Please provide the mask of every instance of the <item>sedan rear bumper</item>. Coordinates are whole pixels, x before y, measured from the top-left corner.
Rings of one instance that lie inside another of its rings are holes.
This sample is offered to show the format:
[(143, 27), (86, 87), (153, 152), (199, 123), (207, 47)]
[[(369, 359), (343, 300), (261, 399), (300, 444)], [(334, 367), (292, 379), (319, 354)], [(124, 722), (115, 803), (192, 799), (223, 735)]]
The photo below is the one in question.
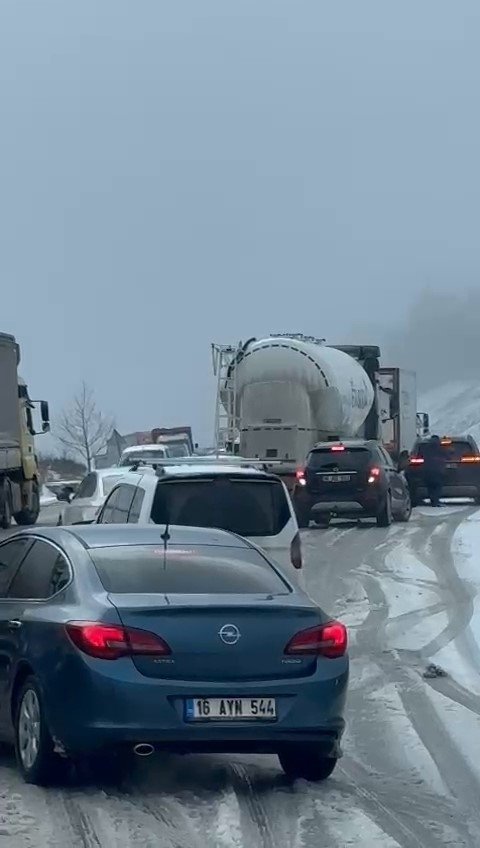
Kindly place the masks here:
[[(348, 658), (320, 662), (321, 670), (307, 678), (247, 682), (182, 682), (143, 677), (135, 668), (130, 659), (126, 658), (110, 663), (94, 660), (83, 663), (83, 673), (70, 685), (62, 684), (63, 697), (61, 703), (52, 693), (52, 686), (45, 687), (47, 714), (52, 733), (67, 751), (78, 752), (147, 742), (157, 747), (178, 751), (271, 752), (290, 744), (315, 742), (324, 748), (327, 756), (339, 756), (341, 739), (345, 725), (343, 717), (348, 679)], [(190, 722), (186, 720), (185, 699), (220, 697), (276, 698), (277, 719), (273, 721), (242, 720), (238, 721)]]

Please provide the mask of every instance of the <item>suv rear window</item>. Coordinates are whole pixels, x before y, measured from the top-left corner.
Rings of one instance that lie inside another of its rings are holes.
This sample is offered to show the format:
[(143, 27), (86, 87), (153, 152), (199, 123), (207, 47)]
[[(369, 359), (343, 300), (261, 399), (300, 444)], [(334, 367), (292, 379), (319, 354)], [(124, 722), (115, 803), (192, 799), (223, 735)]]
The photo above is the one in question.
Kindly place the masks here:
[(147, 594), (286, 594), (290, 591), (286, 583), (269, 563), (256, 550), (218, 546), (179, 547), (171, 545), (164, 556), (163, 543), (157, 546), (120, 546), (89, 550), (90, 554), (105, 590), (117, 594), (141, 593)]
[(329, 471), (335, 468), (340, 470), (361, 471), (372, 461), (371, 452), (366, 448), (346, 448), (342, 451), (332, 451), (331, 448), (322, 448), (311, 452), (308, 458), (307, 467), (314, 471)]
[(278, 535), (290, 519), (290, 511), (283, 487), (279, 481), (259, 479), (249, 479), (221, 476), (216, 477), (159, 482), (152, 506), (151, 519), (154, 523), (164, 524), (168, 521), (172, 524), (187, 526), (210, 527), (227, 530), (243, 536), (257, 537)]
[[(475, 455), (478, 453), (469, 442), (462, 440), (442, 440), (441, 445), (442, 449), (445, 453), (446, 459), (453, 461), (460, 461), (465, 456)], [(431, 445), (429, 442), (419, 443), (415, 455), (425, 458), (431, 449)]]

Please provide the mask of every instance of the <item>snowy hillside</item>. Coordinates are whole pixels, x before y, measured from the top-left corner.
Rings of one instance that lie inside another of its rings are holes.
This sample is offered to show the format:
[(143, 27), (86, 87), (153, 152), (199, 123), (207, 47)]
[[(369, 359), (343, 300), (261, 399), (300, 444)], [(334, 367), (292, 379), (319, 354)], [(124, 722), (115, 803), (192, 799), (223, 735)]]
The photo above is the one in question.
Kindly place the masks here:
[(463, 381), (453, 382), (427, 392), (420, 396), (418, 406), (419, 411), (430, 413), (430, 431), (439, 435), (452, 435), (471, 434), (480, 445), (480, 377), (478, 381)]

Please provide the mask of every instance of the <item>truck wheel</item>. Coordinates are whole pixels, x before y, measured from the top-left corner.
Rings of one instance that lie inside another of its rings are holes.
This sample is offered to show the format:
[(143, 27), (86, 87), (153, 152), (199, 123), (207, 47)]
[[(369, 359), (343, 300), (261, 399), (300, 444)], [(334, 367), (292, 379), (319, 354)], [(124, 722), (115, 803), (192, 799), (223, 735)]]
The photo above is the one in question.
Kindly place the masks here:
[(37, 484), (34, 483), (32, 495), (32, 505), (30, 509), (25, 508), (14, 515), (16, 523), (20, 526), (32, 525), (35, 524), (38, 518), (40, 510), (40, 502), (39, 489)]
[(11, 525), (12, 518), (11, 503), (10, 489), (8, 481), (4, 481), (2, 492), (2, 496), (1, 500), (2, 504), (1, 508), (2, 510), (1, 516), (0, 525), (2, 529), (8, 529)]
[(393, 520), (391, 496), (390, 492), (387, 492), (385, 500), (381, 509), (377, 515), (376, 520), (377, 526), (385, 528), (390, 526)]

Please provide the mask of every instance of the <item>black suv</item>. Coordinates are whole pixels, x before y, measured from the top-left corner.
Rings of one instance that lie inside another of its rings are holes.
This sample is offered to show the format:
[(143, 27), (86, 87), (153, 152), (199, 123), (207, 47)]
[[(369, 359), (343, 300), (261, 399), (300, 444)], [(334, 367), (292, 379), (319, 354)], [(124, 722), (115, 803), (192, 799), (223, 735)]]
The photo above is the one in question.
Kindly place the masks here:
[(375, 518), (378, 526), (387, 528), (394, 519), (407, 522), (412, 510), (408, 485), (404, 474), (398, 471), (386, 450), (376, 441), (355, 440), (341, 443), (320, 443), (313, 448), (307, 458), (305, 468), (298, 471), (294, 492), (294, 501), (299, 527), (307, 528), (311, 520), (327, 527), (332, 517), (355, 518)]
[[(445, 453), (445, 465), (441, 496), (448, 497), (472, 498), (480, 505), (480, 451), (474, 439), (469, 435), (459, 437), (445, 437), (441, 439), (441, 446)], [(418, 439), (413, 449), (406, 472), (413, 504), (417, 504), (428, 497), (427, 488), (425, 482), (425, 462), (432, 442), (428, 439)]]

